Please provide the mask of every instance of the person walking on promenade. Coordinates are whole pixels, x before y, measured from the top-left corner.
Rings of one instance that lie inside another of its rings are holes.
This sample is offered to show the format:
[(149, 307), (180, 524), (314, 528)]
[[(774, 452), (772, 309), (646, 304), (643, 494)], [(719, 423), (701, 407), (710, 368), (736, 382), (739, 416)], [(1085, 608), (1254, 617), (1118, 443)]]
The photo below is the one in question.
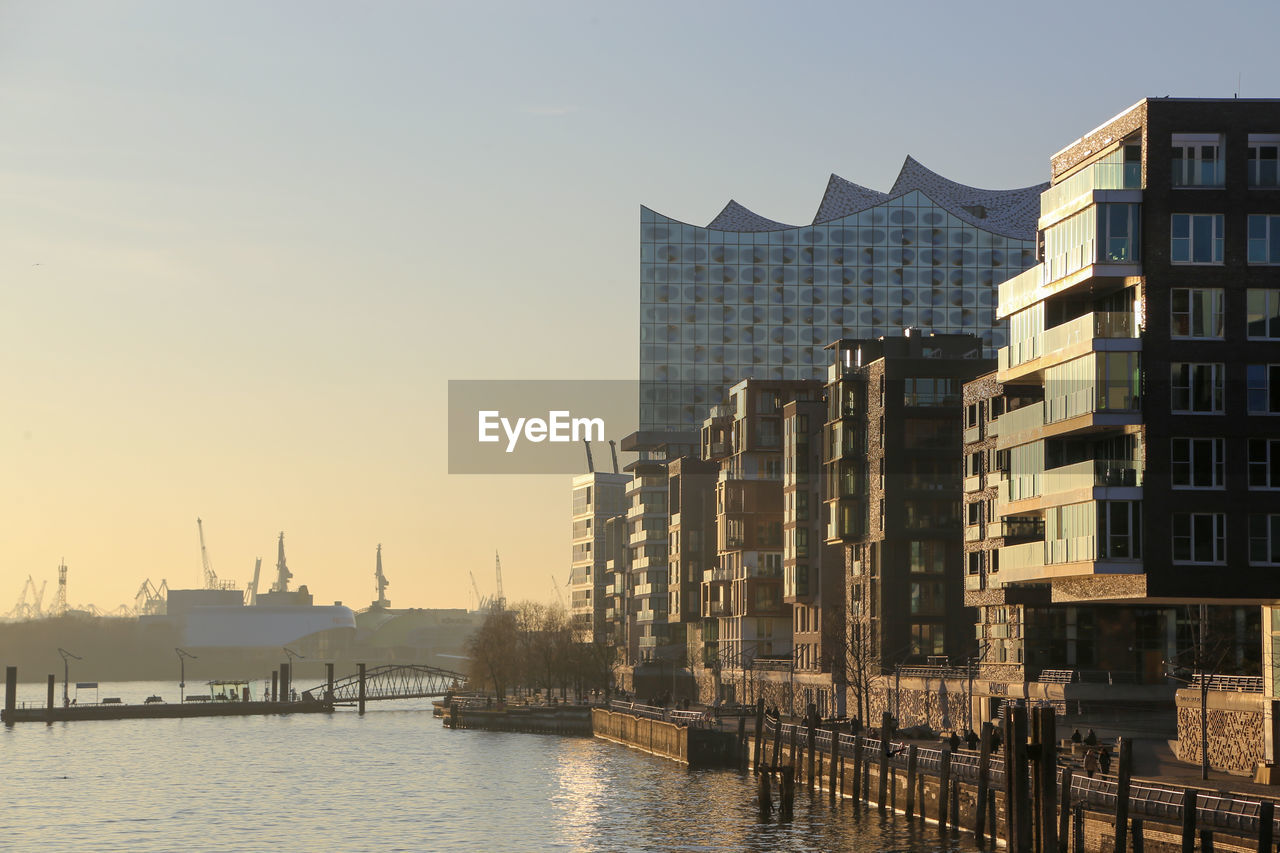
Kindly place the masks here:
[(1070, 739), (1072, 743), (1076, 743), (1077, 744), (1082, 743), (1083, 739), (1081, 733), (1077, 727), (1073, 732)]
[(1099, 756), (1099, 764), (1101, 772), (1105, 774), (1109, 773), (1110, 767), (1112, 762), (1112, 758), (1108, 748), (1104, 746), (1101, 748)]
[(1097, 749), (1091, 748), (1086, 754), (1084, 762), (1084, 768), (1088, 777), (1092, 778), (1099, 768), (1099, 757)]
[(965, 736), (966, 748), (972, 751), (976, 751), (979, 746), (979, 737), (972, 729), (968, 729)]
[(947, 741), (952, 753), (956, 752), (960, 743), (960, 738), (953, 729)]
[(1098, 739), (1094, 730), (1090, 728), (1084, 740), (1085, 744), (1092, 747), (1098, 745)]

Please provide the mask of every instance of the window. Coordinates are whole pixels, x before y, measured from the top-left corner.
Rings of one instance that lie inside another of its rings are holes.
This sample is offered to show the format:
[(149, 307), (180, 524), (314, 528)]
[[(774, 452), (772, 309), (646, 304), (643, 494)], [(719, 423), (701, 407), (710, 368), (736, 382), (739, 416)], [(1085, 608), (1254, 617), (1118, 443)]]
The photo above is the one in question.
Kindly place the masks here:
[(1225, 562), (1225, 515), (1221, 513), (1175, 513), (1172, 517), (1173, 562), (1214, 564)]
[(1248, 163), (1249, 185), (1252, 188), (1280, 186), (1280, 177), (1277, 166), (1280, 149), (1280, 134), (1248, 134)]
[(1172, 134), (1172, 182), (1174, 187), (1210, 187), (1223, 185), (1224, 170), (1221, 154), (1221, 136), (1217, 134), (1181, 134)]
[(1171, 367), (1172, 379), (1172, 411), (1179, 413), (1221, 413), (1224, 409), (1224, 365), (1220, 363), (1173, 363)]
[(1248, 440), (1248, 476), (1250, 489), (1280, 489), (1280, 439), (1266, 439), (1256, 438)]
[(1137, 559), (1141, 557), (1141, 501), (1098, 501), (1097, 527), (1099, 538), (1098, 559)]
[(1272, 514), (1254, 514), (1249, 516), (1249, 558), (1251, 564), (1280, 565), (1280, 515)]
[(1250, 214), (1247, 219), (1248, 237), (1248, 263), (1252, 265), (1271, 265), (1280, 264), (1280, 215)]
[(1171, 293), (1171, 336), (1185, 338), (1222, 338), (1224, 334), (1224, 291), (1220, 288), (1174, 288)]
[(970, 526), (977, 525), (982, 523), (982, 503), (970, 503), (966, 505), (966, 524)]
[(1250, 414), (1280, 414), (1280, 364), (1270, 364), (1264, 365), (1252, 364), (1247, 366), (1247, 409)]
[(939, 574), (945, 571), (945, 547), (943, 542), (937, 541), (911, 541), (909, 549), (909, 571), (917, 573), (924, 573)]
[(1140, 260), (1139, 253), (1139, 244), (1141, 204), (1127, 203), (1105, 203), (1098, 205), (1099, 262), (1120, 263), (1134, 263)]
[(1173, 214), (1171, 221), (1171, 262), (1177, 264), (1221, 264), (1223, 259), (1224, 216), (1220, 214)]
[(1223, 438), (1194, 438), (1176, 437), (1171, 440), (1171, 481), (1174, 488), (1188, 488), (1219, 489), (1225, 486), (1224, 470), (1225, 442)]
[(1247, 336), (1251, 339), (1280, 339), (1280, 290), (1251, 288), (1247, 292)]
[(912, 581), (910, 585), (910, 614), (918, 616), (941, 616), (945, 614), (945, 598), (944, 583), (936, 581)]

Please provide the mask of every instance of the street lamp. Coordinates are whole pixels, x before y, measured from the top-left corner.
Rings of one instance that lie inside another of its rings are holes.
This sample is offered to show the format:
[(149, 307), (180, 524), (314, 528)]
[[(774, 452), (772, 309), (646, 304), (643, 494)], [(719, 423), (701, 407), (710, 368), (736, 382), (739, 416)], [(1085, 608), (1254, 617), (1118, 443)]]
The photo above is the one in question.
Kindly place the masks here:
[[(292, 683), (293, 679), (296, 674), (294, 663), (295, 659), (304, 659), (306, 657), (287, 647), (282, 647), (288, 657), (290, 682)], [(291, 695), (291, 691), (284, 696), (284, 701), (288, 701)], [(284, 692), (284, 687), (282, 684), (282, 692)]]
[(185, 678), (185, 658), (198, 659), (196, 656), (180, 648), (175, 647), (175, 651), (180, 661), (180, 703), (184, 702)]
[(60, 656), (62, 656), (64, 663), (64, 707), (68, 707), (70, 703), (68, 690), (69, 670), (69, 659), (83, 660), (84, 659), (60, 647), (57, 650)]

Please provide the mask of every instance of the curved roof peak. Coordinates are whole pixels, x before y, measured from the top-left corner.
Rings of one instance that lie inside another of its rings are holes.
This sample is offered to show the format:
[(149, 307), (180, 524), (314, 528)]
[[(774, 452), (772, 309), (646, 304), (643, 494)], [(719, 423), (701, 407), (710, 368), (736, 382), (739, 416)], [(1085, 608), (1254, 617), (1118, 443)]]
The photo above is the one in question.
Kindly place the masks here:
[(769, 231), (793, 228), (794, 226), (778, 222), (759, 215), (731, 199), (717, 216), (708, 225), (708, 229), (745, 232)]
[(890, 195), (854, 183), (832, 173), (822, 200), (812, 224), (829, 221), (878, 204), (888, 199)]

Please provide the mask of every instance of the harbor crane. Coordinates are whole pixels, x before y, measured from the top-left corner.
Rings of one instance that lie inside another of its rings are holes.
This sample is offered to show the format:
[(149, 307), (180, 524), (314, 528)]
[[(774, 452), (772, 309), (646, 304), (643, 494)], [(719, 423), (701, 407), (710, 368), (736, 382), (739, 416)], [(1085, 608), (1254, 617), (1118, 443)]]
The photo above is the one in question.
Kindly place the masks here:
[(486, 607), (486, 600), (481, 594), (473, 572), (469, 572), (471, 581), (476, 599), (476, 607), (477, 611), (483, 611)]
[(377, 589), (378, 597), (376, 601), (372, 602), (372, 606), (385, 609), (390, 607), (390, 603), (385, 594), (386, 589), (390, 584), (383, 571), (381, 556), (381, 544), (377, 545), (375, 580)]
[(257, 602), (258, 591), (262, 558), (256, 558), (253, 576), (251, 583), (246, 592), (246, 604), (250, 606), (255, 606)]
[(610, 449), (611, 449), (613, 469), (613, 473), (617, 474), (620, 473), (616, 442), (615, 440), (609, 440)]
[(590, 442), (587, 438), (583, 437), (583, 441), (586, 453), (588, 473), (595, 473), (591, 449)]
[(142, 583), (135, 596), (134, 613), (139, 616), (150, 615), (164, 615), (168, 591), (167, 580), (163, 579), (158, 589), (147, 577)]
[(496, 593), (492, 603), (494, 610), (501, 611), (506, 609), (506, 599), (503, 591), (502, 574), (500, 559), (499, 554), (495, 548)]
[(64, 558), (60, 563), (58, 571), (58, 586), (55, 601), (49, 615), (58, 616), (66, 615), (68, 609), (67, 596), (67, 575), (68, 571)]
[(277, 573), (277, 579), (270, 589), (271, 592), (288, 592), (288, 580), (293, 576), (287, 566), (283, 541), (284, 534), (282, 531), (279, 535), (278, 548)]
[(235, 589), (234, 581), (220, 581), (212, 566), (206, 547), (203, 533), (202, 520), (198, 517), (197, 522), (198, 529), (205, 589), (215, 590), (220, 589)]
[[(13, 609), (8, 615), (13, 619), (30, 619), (39, 618), (44, 615), (42, 609), (42, 602), (47, 584), (47, 580), (42, 583), (37, 591), (33, 577), (29, 575), (18, 600)], [(28, 604), (28, 590), (31, 594), (31, 602)]]

